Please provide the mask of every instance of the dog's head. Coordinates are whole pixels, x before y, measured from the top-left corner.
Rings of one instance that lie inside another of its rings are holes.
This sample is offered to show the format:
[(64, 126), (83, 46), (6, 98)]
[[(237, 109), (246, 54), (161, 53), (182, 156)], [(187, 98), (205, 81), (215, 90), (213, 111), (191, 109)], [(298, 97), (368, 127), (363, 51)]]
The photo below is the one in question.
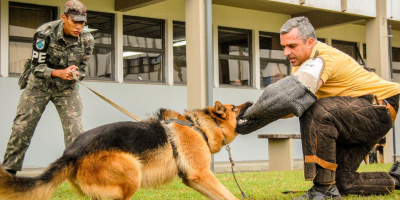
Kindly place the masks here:
[(236, 128), (237, 123), (240, 118), (242, 117), (245, 112), (253, 103), (249, 102), (246, 102), (242, 104), (237, 106), (229, 104), (222, 104), (218, 101), (216, 101), (214, 106), (211, 111), (215, 113), (214, 114), (218, 116), (218, 118), (222, 119), (225, 124), (229, 124), (231, 127)]

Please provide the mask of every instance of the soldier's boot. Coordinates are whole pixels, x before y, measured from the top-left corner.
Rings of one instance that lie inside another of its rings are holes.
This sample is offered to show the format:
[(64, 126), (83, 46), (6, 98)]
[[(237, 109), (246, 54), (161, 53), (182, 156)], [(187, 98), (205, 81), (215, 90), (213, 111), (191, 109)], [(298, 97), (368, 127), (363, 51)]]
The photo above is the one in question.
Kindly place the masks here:
[(8, 169), (6, 169), (7, 172), (15, 176), (17, 172), (16, 170)]
[(390, 170), (389, 171), (390, 176), (394, 179), (395, 183), (395, 189), (398, 190), (400, 189), (400, 163), (399, 161), (395, 161)]
[(341, 196), (338, 189), (335, 184), (327, 185), (323, 185), (316, 183), (314, 183), (314, 185), (311, 189), (307, 191), (307, 193), (299, 197), (295, 198), (295, 200), (317, 200), (334, 199), (336, 200), (341, 199)]
[(313, 93), (315, 94), (319, 88), (318, 86), (320, 79), (321, 76), (325, 66), (324, 60), (320, 57), (318, 57), (318, 51), (316, 51), (314, 57), (309, 59), (302, 64), (299, 68), (294, 74), (295, 77), (307, 88)]

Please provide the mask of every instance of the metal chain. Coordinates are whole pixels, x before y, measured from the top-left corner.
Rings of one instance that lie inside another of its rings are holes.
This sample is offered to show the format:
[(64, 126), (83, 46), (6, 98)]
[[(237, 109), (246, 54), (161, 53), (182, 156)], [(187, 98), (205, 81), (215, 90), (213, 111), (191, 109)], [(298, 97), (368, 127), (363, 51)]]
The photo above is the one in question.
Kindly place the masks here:
[(234, 169), (233, 171), (233, 166), (235, 165), (231, 155), (230, 149), (231, 149), (227, 143), (225, 141), (225, 137), (223, 141), (223, 142), (226, 147), (226, 151), (227, 150), (229, 155), (229, 159), (231, 163), (231, 168), (234, 179), (238, 187), (241, 192), (242, 198), (242, 200), (246, 197), (248, 199), (250, 199), (247, 195), (241, 188), (235, 176)]

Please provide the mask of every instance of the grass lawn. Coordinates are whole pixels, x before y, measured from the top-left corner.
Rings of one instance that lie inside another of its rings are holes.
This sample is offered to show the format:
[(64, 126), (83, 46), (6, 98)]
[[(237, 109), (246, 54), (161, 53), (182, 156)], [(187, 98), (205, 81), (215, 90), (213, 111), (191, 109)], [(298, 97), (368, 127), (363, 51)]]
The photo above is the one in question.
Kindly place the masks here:
[[(282, 194), (283, 191), (306, 191), (312, 186), (312, 182), (304, 181), (303, 170), (294, 170), (296, 171), (276, 172), (244, 172), (242, 173), (236, 172), (236, 177), (241, 187), (248, 196), (252, 199), (274, 199), (278, 200), (285, 199), (292, 199), (303, 194), (304, 193), (288, 194)], [(171, 183), (156, 189), (142, 189), (137, 192), (132, 199), (169, 199), (173, 200), (184, 199), (207, 199), (195, 191), (184, 185), (178, 177)], [(87, 198), (80, 197), (72, 191), (68, 183), (63, 183), (54, 194), (52, 200), (89, 199)], [(221, 174), (216, 174), (216, 176), (222, 184), (226, 186), (235, 196), (241, 199), (240, 191), (237, 186), (231, 173), (225, 173)], [(366, 197), (358, 196), (348, 196), (341, 198), (344, 200), (359, 200), (364, 199), (373, 200), (400, 199), (400, 191), (397, 191), (389, 195), (383, 196), (370, 196)], [(359, 171), (388, 171), (392, 164), (373, 164), (368, 166), (364, 165), (361, 165)]]

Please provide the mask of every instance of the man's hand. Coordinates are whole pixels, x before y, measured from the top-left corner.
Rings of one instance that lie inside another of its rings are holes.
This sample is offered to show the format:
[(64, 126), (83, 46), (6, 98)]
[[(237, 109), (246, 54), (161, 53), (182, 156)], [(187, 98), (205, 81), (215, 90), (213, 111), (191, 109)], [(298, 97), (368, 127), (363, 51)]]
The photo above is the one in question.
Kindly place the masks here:
[(73, 74), (74, 72), (78, 79), (79, 77), (78, 67), (74, 65), (72, 65), (67, 68), (60, 70), (53, 70), (52, 75), (52, 77), (57, 77), (61, 78), (65, 80), (74, 80)]

